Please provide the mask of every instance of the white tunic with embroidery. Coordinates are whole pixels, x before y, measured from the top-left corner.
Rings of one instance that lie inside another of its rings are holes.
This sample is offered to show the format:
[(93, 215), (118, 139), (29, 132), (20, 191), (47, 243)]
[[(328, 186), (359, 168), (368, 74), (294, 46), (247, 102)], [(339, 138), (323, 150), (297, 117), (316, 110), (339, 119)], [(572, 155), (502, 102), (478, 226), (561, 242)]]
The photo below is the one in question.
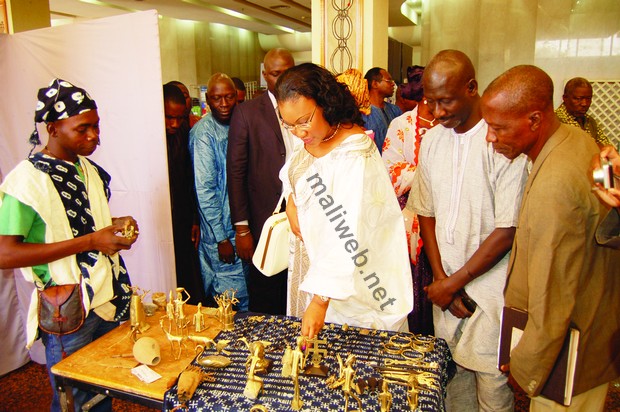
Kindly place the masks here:
[[(439, 125), (428, 131), (422, 143), (418, 167), (414, 178), (407, 208), (411, 208), (419, 215), (436, 218), (435, 232), (444, 270), (448, 277), (463, 266), (495, 228), (516, 227), (522, 193), (527, 178), (526, 159), (524, 154), (512, 161), (494, 151), (492, 145), (486, 142), (487, 126), (483, 119), (466, 133), (461, 134)], [(477, 303), (478, 307), (470, 319), (458, 319), (448, 311), (442, 312), (439, 307), (434, 306), (434, 326), (436, 335), (447, 340), (455, 360), (460, 365), (473, 370), (487, 372), (497, 372), (497, 353), (500, 317), (503, 306), (503, 294), (509, 254), (486, 273), (466, 285), (465, 290)]]

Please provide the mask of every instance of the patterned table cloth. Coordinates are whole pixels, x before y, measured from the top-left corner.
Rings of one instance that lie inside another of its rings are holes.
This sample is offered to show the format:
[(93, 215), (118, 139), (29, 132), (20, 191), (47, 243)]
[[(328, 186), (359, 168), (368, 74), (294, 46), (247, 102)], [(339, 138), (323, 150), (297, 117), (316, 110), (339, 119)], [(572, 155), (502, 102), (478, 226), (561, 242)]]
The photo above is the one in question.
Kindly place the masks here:
[[(192, 397), (184, 406), (178, 401), (176, 383), (164, 396), (164, 411), (177, 410), (200, 411), (249, 411), (255, 404), (263, 405), (269, 411), (291, 411), (294, 388), (292, 379), (281, 376), (283, 355), (287, 345), (293, 349), (301, 327), (300, 319), (290, 317), (250, 314), (246, 313), (236, 316), (234, 331), (222, 331), (215, 340), (227, 339), (231, 341), (225, 349), (231, 353), (232, 362), (228, 367), (221, 369), (199, 367), (206, 372), (214, 372), (216, 382), (202, 382)], [(321, 362), (329, 368), (328, 375), (339, 375), (339, 366), (336, 353), (345, 361), (349, 354), (356, 354), (356, 360), (352, 367), (356, 370), (355, 379), (378, 380), (382, 377), (376, 366), (385, 366), (386, 359), (404, 361), (403, 355), (386, 353), (382, 347), (395, 335), (394, 342), (407, 342), (399, 337), (413, 335), (369, 330), (326, 323), (318, 338), (327, 340), (327, 354)], [(426, 352), (409, 352), (407, 356), (422, 356), (426, 362), (436, 362), (436, 367), (416, 370), (431, 372), (437, 384), (434, 388), (419, 386), (418, 405), (417, 411), (444, 411), (445, 387), (455, 368), (446, 341), (434, 337), (415, 335), (419, 341), (433, 342), (433, 350)], [(303, 403), (301, 411), (344, 411), (345, 401), (344, 393), (341, 388), (329, 389), (325, 377), (307, 376), (302, 374), (299, 378), (300, 392)], [(263, 389), (256, 400), (248, 399), (243, 394), (247, 379), (245, 364), (249, 354), (248, 346), (239, 338), (244, 338), (249, 342), (260, 340), (272, 342), (265, 349), (265, 357), (273, 361), (268, 373), (260, 376), (263, 380)], [(410, 410), (407, 400), (407, 385), (389, 383), (389, 390), (393, 397), (392, 411), (403, 411)], [(378, 387), (371, 393), (367, 390), (359, 396), (364, 411), (380, 411), (378, 396), (382, 388)], [(349, 397), (348, 410), (358, 410), (358, 405), (355, 399)], [(202, 356), (218, 354), (214, 349), (208, 349)], [(305, 366), (311, 364), (310, 355)], [(191, 365), (198, 365), (195, 358)]]

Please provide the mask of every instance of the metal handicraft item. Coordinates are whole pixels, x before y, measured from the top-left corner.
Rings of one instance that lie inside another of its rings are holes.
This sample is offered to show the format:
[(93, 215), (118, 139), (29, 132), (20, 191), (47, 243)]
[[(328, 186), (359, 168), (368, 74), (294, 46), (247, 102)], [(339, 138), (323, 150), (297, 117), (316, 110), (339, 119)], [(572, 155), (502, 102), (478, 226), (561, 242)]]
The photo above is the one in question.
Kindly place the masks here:
[(328, 369), (326, 365), (321, 364), (322, 359), (327, 355), (327, 349), (319, 347), (322, 345), (327, 345), (327, 340), (321, 340), (315, 337), (314, 339), (305, 339), (305, 357), (308, 357), (310, 353), (312, 353), (311, 360), (311, 364), (306, 367), (304, 371), (304, 375), (323, 377), (327, 377), (328, 373)]
[(304, 348), (307, 344), (307, 339), (302, 336), (296, 337), (296, 344), (295, 349), (291, 350), (291, 348), (287, 347), (284, 353), (282, 360), (283, 367), (282, 372), (282, 377), (292, 377), (294, 388), (294, 395), (291, 404), (291, 408), (294, 410), (300, 410), (303, 404), (300, 396), (299, 383), (299, 376), (303, 370), (305, 364), (306, 356), (304, 353)]
[(393, 397), (389, 390), (389, 386), (388, 382), (384, 380), (382, 383), (382, 390), (378, 397), (381, 412), (390, 412), (391, 407), (392, 405)]
[(250, 399), (256, 399), (262, 390), (263, 386), (263, 379), (256, 375), (260, 373), (264, 374), (268, 372), (271, 361), (265, 358), (265, 352), (263, 343), (259, 341), (250, 343), (249, 347), (250, 353), (246, 362), (247, 382), (243, 394)]
[(179, 376), (177, 388), (177, 395), (181, 405), (173, 410), (187, 408), (186, 404), (193, 396), (198, 386), (203, 382), (216, 382), (213, 373), (203, 372), (201, 368), (190, 364)]
[(128, 223), (122, 230), (121, 228), (120, 234), (123, 238), (124, 237), (128, 239), (131, 239), (136, 236), (139, 235), (139, 230), (135, 229), (136, 228), (132, 225)]
[(235, 297), (236, 290), (230, 289), (220, 295), (213, 297), (218, 305), (218, 320), (222, 323), (224, 331), (229, 331), (234, 330), (234, 318), (233, 305), (240, 301)]
[(326, 381), (330, 389), (334, 389), (341, 387), (344, 394), (345, 400), (344, 412), (348, 412), (349, 397), (351, 397), (357, 402), (359, 412), (363, 411), (361, 400), (356, 394), (359, 390), (354, 380), (356, 371), (352, 368), (356, 358), (354, 354), (350, 354), (344, 363), (344, 365), (339, 353), (337, 354), (337, 358), (339, 365), (339, 376), (334, 381), (333, 376)]
[(151, 327), (146, 321), (146, 314), (144, 310), (142, 299), (150, 292), (145, 290), (140, 296), (139, 293), (142, 289), (136, 286), (131, 286), (132, 292), (130, 303), (130, 322), (133, 340), (136, 341), (136, 334), (143, 333)]

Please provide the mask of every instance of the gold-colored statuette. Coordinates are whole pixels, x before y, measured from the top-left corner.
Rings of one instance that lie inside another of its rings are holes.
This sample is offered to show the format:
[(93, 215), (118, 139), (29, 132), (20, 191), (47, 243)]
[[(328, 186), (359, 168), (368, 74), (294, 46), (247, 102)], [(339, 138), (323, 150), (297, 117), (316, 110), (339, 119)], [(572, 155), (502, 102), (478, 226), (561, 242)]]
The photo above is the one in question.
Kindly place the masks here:
[(327, 355), (327, 349), (325, 349), (325, 345), (327, 345), (327, 341), (324, 339), (313, 338), (315, 339), (305, 339), (305, 346), (304, 355), (306, 359), (311, 354), (311, 364), (306, 367), (303, 373), (310, 376), (326, 377), (328, 374), (328, 370), (327, 366), (321, 364), (322, 359)]
[(283, 368), (282, 373), (282, 377), (292, 377), (294, 388), (294, 395), (291, 404), (291, 408), (294, 410), (301, 410), (303, 403), (301, 399), (299, 385), (299, 376), (304, 369), (306, 357), (302, 349), (307, 345), (307, 339), (300, 335), (296, 340), (296, 345), (294, 350), (287, 346), (282, 359)]
[(223, 330), (228, 331), (234, 330), (234, 318), (233, 305), (239, 302), (238, 298), (234, 297), (237, 291), (232, 289), (228, 289), (223, 293), (214, 297), (215, 300), (218, 306), (218, 320), (223, 324)]
[(382, 390), (378, 397), (381, 412), (390, 412), (391, 407), (393, 398), (391, 393), (389, 391), (389, 385), (387, 381), (383, 380), (382, 383)]
[(131, 239), (136, 236), (139, 235), (139, 231), (132, 225), (127, 225), (120, 231), (120, 235), (128, 239)]
[[(145, 313), (142, 299), (151, 291), (144, 291), (136, 286), (132, 286), (132, 294), (130, 300), (130, 322), (133, 340), (137, 340), (136, 334), (143, 333), (151, 327), (146, 321), (146, 313)], [(143, 292), (141, 295), (138, 293)]]
[(361, 412), (363, 411), (361, 400), (355, 392), (359, 393), (355, 380), (356, 370), (352, 367), (356, 359), (355, 354), (350, 354), (344, 363), (343, 362), (340, 354), (336, 354), (339, 365), (339, 374), (338, 378), (330, 377), (326, 382), (331, 390), (341, 387), (345, 398), (345, 403), (344, 412), (348, 412), (349, 397), (351, 397), (357, 402), (359, 409), (356, 411)]
[(249, 350), (249, 355), (246, 361), (245, 365), (247, 376), (247, 380), (243, 395), (250, 399), (256, 399), (259, 395), (263, 388), (263, 380), (258, 374), (267, 374), (271, 366), (271, 361), (265, 357), (265, 347), (271, 345), (271, 343), (267, 341), (254, 341), (250, 343), (244, 338), (240, 338), (239, 340), (245, 343)]

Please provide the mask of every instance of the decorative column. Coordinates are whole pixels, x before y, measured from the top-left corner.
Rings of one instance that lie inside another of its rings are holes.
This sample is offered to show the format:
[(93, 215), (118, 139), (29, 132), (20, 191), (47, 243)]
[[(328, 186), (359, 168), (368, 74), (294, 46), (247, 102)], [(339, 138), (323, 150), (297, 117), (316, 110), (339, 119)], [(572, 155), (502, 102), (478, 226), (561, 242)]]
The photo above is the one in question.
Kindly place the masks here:
[(312, 0), (312, 60), (336, 74), (351, 68), (357, 68), (364, 73), (373, 66), (387, 67), (388, 47), (388, 8), (383, 0)]

